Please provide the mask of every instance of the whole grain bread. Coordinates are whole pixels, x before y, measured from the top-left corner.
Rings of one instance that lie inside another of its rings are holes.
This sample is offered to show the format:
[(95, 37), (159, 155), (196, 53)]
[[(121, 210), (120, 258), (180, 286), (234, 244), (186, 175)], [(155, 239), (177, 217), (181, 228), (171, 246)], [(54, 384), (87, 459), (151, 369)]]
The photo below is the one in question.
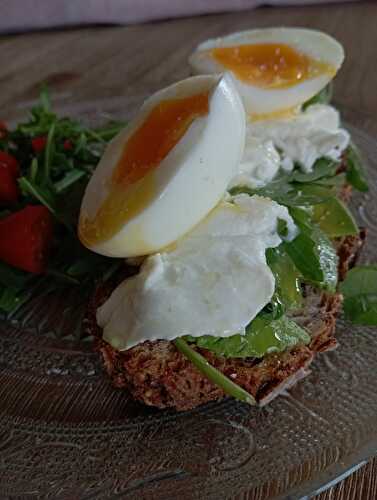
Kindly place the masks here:
[[(102, 339), (102, 333), (96, 322), (96, 310), (109, 296), (117, 283), (113, 282), (98, 285), (88, 307), (88, 312), (85, 322), (85, 329), (96, 338), (95, 346), (102, 357), (105, 369), (115, 387), (128, 390), (134, 398), (146, 404), (160, 408), (172, 407), (179, 411), (191, 409), (207, 402), (225, 397), (224, 392), (205, 377), (177, 350), (172, 342), (161, 340), (144, 342), (128, 350), (119, 352)], [(254, 396), (259, 405), (263, 405), (269, 402), (283, 390), (291, 386), (308, 373), (308, 368), (316, 354), (335, 348), (338, 344), (334, 335), (336, 321), (341, 305), (342, 298), (340, 294), (330, 295), (307, 286), (303, 289), (304, 299), (302, 308), (291, 314), (292, 318), (310, 333), (311, 341), (309, 345), (299, 345), (282, 353), (268, 355), (262, 358), (228, 358), (216, 356), (208, 350), (196, 348), (211, 364)], [(355, 262), (365, 239), (365, 231), (361, 231), (358, 236), (350, 236), (340, 239), (336, 242), (339, 259), (339, 275), (342, 280), (347, 271)]]

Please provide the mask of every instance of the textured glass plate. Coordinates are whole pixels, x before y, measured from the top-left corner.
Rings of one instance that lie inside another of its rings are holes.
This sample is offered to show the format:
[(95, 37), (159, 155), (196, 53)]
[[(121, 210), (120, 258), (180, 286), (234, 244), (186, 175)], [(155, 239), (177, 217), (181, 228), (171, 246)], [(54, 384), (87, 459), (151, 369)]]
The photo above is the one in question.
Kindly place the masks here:
[[(92, 353), (90, 342), (81, 331), (81, 322), (86, 300), (78, 291), (49, 293), (42, 289), (36, 289), (32, 300), (21, 308), (14, 317), (0, 319), (0, 497), (69, 499), (138, 498), (148, 499), (193, 498), (299, 498), (320, 491), (356, 468), (377, 451), (377, 330), (369, 328), (357, 328), (340, 320), (336, 330), (341, 346), (335, 351), (319, 356), (312, 366), (312, 373), (292, 390), (274, 401), (265, 409), (254, 409), (229, 399), (180, 414), (146, 408), (130, 401), (126, 392), (113, 389), (104, 375), (96, 354)], [(362, 256), (362, 262), (377, 261), (377, 142), (359, 129), (350, 127), (355, 141), (369, 160), (371, 189), (367, 196), (356, 196), (353, 205), (360, 223), (369, 229), (368, 241)], [(71, 106), (61, 105), (59, 110), (91, 120), (103, 120), (105, 114), (115, 117), (127, 116), (140, 100), (139, 95), (130, 100), (117, 99)], [(25, 103), (10, 119), (17, 119), (30, 103)], [(352, 123), (365, 123), (362, 118), (351, 115)]]

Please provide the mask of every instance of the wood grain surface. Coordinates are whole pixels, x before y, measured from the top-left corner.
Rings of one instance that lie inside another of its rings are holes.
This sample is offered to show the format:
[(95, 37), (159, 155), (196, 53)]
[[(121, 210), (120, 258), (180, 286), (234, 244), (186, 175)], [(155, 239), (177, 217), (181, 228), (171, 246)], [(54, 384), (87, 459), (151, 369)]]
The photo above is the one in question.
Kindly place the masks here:
[(377, 498), (377, 459), (374, 459), (344, 480), (340, 482), (335, 486), (329, 489), (316, 497), (316, 500), (373, 500)]
[[(130, 96), (130, 112), (151, 92), (189, 75), (187, 57), (198, 43), (208, 38), (248, 28), (282, 25), (291, 26), (302, 26), (324, 30), (335, 37), (344, 45), (347, 55), (345, 63), (336, 80), (335, 94), (337, 104), (346, 110), (357, 111), (365, 117), (363, 125), (370, 133), (377, 134), (377, 2), (362, 2), (353, 4), (280, 8), (266, 8), (234, 14), (214, 15), (126, 27), (98, 27), (16, 35), (3, 37), (0, 41), (0, 106), (5, 117), (17, 107), (29, 105), (37, 96), (42, 82), (48, 82), (55, 99), (69, 100), (73, 103), (90, 101), (122, 95)], [(322, 500), (367, 500), (377, 498), (377, 458), (343, 481), (317, 497)]]

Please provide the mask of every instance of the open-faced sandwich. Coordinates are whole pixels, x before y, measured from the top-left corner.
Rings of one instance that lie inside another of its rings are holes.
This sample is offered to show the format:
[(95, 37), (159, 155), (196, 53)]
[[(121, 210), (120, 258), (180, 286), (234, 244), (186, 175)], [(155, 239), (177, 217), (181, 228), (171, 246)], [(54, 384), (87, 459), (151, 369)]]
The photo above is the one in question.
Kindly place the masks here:
[(316, 353), (336, 348), (335, 321), (341, 305), (338, 283), (355, 259), (364, 239), (346, 205), (353, 185), (365, 190), (365, 183), (356, 168), (349, 133), (341, 127), (338, 111), (328, 104), (330, 84), (343, 61), (343, 49), (334, 39), (320, 32), (301, 29), (280, 28), (248, 31), (202, 43), (189, 59), (194, 71), (201, 74), (170, 86), (148, 98), (137, 115), (109, 145), (89, 183), (82, 204), (79, 227), (80, 241), (94, 251), (108, 256), (125, 258), (124, 267), (113, 280), (98, 287), (89, 309), (88, 328), (95, 333), (106, 369), (116, 387), (128, 389), (135, 398), (149, 405), (186, 410), (228, 394), (247, 402), (264, 404), (308, 373), (308, 368)]
[[(264, 404), (308, 373), (308, 368), (316, 353), (336, 348), (335, 324), (345, 293), (345, 312), (350, 318), (365, 324), (377, 324), (376, 313), (368, 309), (377, 295), (376, 267), (353, 270), (342, 284), (365, 239), (347, 206), (353, 187), (364, 192), (367, 188), (358, 153), (330, 100), (332, 80), (343, 62), (342, 45), (323, 33), (304, 29), (276, 28), (239, 33), (200, 44), (189, 60), (196, 75), (152, 95), (128, 125), (114, 123), (105, 128), (89, 129), (70, 119), (58, 117), (51, 111), (47, 94), (43, 93), (41, 105), (32, 110), (31, 120), (10, 131), (0, 126), (0, 310), (13, 314), (37, 288), (40, 279), (53, 281), (54, 286), (79, 286), (91, 296), (83, 329), (93, 337), (113, 385), (129, 391), (138, 401), (161, 408), (188, 409), (229, 395), (251, 404)], [(78, 227), (80, 243), (76, 237), (78, 208), (84, 188)]]

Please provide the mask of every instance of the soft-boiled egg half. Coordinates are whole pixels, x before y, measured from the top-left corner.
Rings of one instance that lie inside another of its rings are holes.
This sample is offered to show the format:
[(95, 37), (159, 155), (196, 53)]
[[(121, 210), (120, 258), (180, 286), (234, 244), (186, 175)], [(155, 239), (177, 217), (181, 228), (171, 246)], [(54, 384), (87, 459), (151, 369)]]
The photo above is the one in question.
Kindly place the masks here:
[(97, 253), (115, 257), (131, 257), (151, 254), (175, 242), (202, 220), (221, 199), (230, 180), (234, 176), (243, 152), (245, 136), (245, 115), (243, 105), (231, 76), (208, 75), (188, 78), (154, 94), (145, 102), (137, 116), (110, 143), (100, 161), (87, 187), (82, 203), (79, 222), (79, 237), (83, 244)]
[(316, 94), (332, 80), (343, 62), (344, 54), (342, 46), (330, 36), (319, 31), (297, 28), (272, 28), (245, 31), (218, 38), (209, 40), (199, 45), (190, 58), (190, 63), (195, 73), (202, 74), (221, 73), (225, 71), (231, 72), (248, 114), (253, 119), (261, 119), (289, 115), (293, 110)]

